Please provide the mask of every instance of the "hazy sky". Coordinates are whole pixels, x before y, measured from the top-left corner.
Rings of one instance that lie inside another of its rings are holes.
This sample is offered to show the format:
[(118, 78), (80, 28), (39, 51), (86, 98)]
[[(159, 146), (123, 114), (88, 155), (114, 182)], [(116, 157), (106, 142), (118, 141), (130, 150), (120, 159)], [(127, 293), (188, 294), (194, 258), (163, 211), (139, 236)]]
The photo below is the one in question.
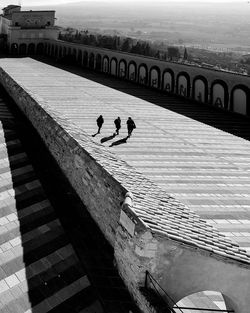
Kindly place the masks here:
[[(0, 0), (0, 7), (3, 7), (9, 4), (21, 4), (22, 6), (37, 5), (61, 4), (66, 3), (80, 2), (79, 0)], [(160, 0), (158, 1), (165, 2), (187, 2), (201, 2), (199, 3), (206, 2), (233, 2), (244, 3), (248, 1), (246, 0), (196, 0)], [(159, 0), (108, 0), (82, 0), (81, 2), (88, 1), (114, 2), (115, 3), (123, 1), (124, 2), (140, 2), (145, 3), (145, 1), (154, 3)]]

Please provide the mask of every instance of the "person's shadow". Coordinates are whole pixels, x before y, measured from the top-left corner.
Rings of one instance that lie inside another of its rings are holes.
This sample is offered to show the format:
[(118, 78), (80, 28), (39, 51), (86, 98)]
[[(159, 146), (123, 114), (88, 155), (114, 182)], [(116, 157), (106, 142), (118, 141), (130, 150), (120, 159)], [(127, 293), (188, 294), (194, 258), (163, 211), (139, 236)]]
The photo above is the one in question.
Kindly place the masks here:
[(127, 141), (129, 137), (128, 135), (127, 137), (125, 137), (119, 140), (112, 143), (109, 147), (112, 147), (118, 145), (127, 143)]
[(116, 135), (116, 133), (113, 133), (111, 136), (105, 137), (101, 139), (101, 143), (103, 143), (107, 141), (112, 140)]

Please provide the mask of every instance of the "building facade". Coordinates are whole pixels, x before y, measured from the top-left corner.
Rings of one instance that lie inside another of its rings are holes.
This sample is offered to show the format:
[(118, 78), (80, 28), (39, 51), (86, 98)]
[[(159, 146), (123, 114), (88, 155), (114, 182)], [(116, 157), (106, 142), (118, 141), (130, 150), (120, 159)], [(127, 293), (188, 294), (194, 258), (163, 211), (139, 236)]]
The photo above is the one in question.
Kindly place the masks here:
[(2, 47), (12, 54), (26, 54), (43, 53), (44, 41), (48, 39), (57, 39), (59, 31), (55, 24), (55, 11), (50, 10), (46, 11), (21, 11), (21, 6), (10, 5), (2, 9), (3, 13), (0, 17), (0, 31), (4, 39), (2, 43)]

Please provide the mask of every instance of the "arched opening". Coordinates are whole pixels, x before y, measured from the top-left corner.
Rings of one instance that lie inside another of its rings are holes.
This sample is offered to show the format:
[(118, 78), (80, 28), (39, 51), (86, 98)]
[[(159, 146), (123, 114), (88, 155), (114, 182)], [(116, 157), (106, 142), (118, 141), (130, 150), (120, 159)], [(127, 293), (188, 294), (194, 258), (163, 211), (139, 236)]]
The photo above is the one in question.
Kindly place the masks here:
[(77, 58), (77, 50), (75, 49), (73, 49), (72, 54), (72, 62), (76, 62)]
[(228, 98), (229, 100), (228, 89), (227, 85), (224, 81), (218, 80), (217, 80), (213, 82), (211, 86), (211, 104), (217, 108), (228, 109)]
[(36, 54), (41, 55), (44, 53), (44, 44), (42, 43), (38, 43), (36, 51)]
[(77, 62), (80, 66), (82, 63), (82, 51), (80, 50), (79, 49), (77, 58)]
[(160, 69), (157, 67), (152, 67), (150, 70), (150, 80), (149, 78), (150, 83), (150, 87), (155, 88), (157, 88), (157, 90), (160, 86)]
[(51, 48), (51, 54), (49, 54), (53, 57), (54, 57), (55, 49), (54, 45), (52, 45)]
[(51, 46), (52, 45), (48, 44), (48, 51), (47, 53), (50, 57), (51, 50)]
[(84, 51), (83, 56), (83, 66), (86, 67), (87, 67), (88, 63), (88, 52), (86, 51)]
[(176, 92), (179, 96), (185, 97), (189, 97), (190, 95), (190, 78), (188, 74), (189, 73), (184, 72), (180, 72), (177, 77)]
[(147, 85), (148, 81), (148, 70), (146, 65), (145, 64), (141, 64), (139, 67), (138, 72), (138, 80), (139, 84), (146, 85)]
[(111, 61), (110, 67), (110, 71), (111, 75), (116, 76), (117, 76), (117, 60), (116, 58), (112, 58)]
[(35, 44), (31, 43), (28, 45), (28, 49), (27, 54), (30, 55), (34, 55), (35, 53)]
[(46, 42), (44, 45), (44, 53), (47, 55), (48, 44)]
[[(224, 298), (222, 294), (220, 292), (214, 291), (202, 291), (200, 292), (194, 293), (185, 297), (179, 301), (178, 301), (174, 307), (175, 312), (177, 313), (181, 312), (182, 307), (185, 313), (186, 312), (204, 312), (201, 310), (198, 311), (197, 309), (214, 310), (229, 310), (232, 308), (228, 308)], [(184, 310), (184, 308), (191, 308), (187, 311), (187, 309)], [(180, 310), (177, 309), (179, 306)], [(194, 310), (192, 311), (192, 307)]]
[(17, 43), (13, 43), (11, 46), (11, 54), (13, 55), (17, 55), (18, 53), (18, 47)]
[(109, 73), (109, 58), (106, 56), (104, 56), (103, 61), (103, 72), (105, 73)]
[(128, 66), (128, 78), (130, 81), (134, 81), (135, 82), (137, 78), (136, 72), (137, 66), (136, 68), (136, 63), (132, 61), (131, 61)]
[(174, 72), (170, 69), (168, 69), (163, 72), (162, 83), (162, 90), (168, 93), (172, 93), (174, 90)]
[(126, 78), (127, 70), (127, 64), (125, 60), (120, 60), (119, 65), (118, 76), (121, 78)]
[(58, 56), (60, 60), (62, 57), (62, 50), (63, 50), (61, 46), (59, 48), (59, 55)]
[(100, 72), (102, 68), (102, 58), (100, 54), (97, 54), (96, 59), (96, 66), (95, 70)]
[(19, 54), (22, 55), (26, 55), (27, 49), (27, 45), (25, 43), (21, 43), (23, 44), (20, 44), (19, 49)]
[(196, 100), (198, 102), (207, 103), (208, 101), (208, 83), (205, 77), (201, 76), (198, 76), (194, 78), (193, 83), (193, 87), (192, 98)]
[(234, 87), (231, 92), (231, 96), (230, 109), (234, 112), (244, 115), (249, 115), (249, 112), (248, 103), (250, 107), (250, 92), (248, 88), (246, 86), (242, 85), (238, 85)]
[(95, 63), (95, 58), (94, 53), (91, 53), (89, 59), (89, 67), (90, 69), (94, 69)]
[(63, 47), (63, 56), (61, 57), (65, 57), (67, 53), (67, 51), (66, 47)]
[(58, 58), (58, 46), (56, 46), (55, 49), (55, 58)]

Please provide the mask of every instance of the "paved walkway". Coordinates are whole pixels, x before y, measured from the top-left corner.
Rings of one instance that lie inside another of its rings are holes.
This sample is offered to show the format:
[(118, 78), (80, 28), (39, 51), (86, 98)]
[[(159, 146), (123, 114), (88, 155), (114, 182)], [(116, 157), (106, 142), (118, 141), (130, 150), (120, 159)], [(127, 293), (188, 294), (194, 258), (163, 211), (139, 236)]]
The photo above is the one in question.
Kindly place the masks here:
[[(105, 312), (112, 313), (139, 313), (131, 299), (128, 292), (113, 265), (113, 252), (89, 215), (62, 175), (37, 136), (21, 117), (14, 118), (7, 105), (14, 106), (10, 101), (6, 102), (0, 89), (0, 313), (28, 313), (63, 312), (100, 313)], [(72, 209), (77, 213), (72, 216)]]
[[(105, 121), (101, 134), (92, 139), (96, 141), (105, 140), (114, 133), (114, 118), (120, 116), (122, 120), (122, 128), (119, 136), (102, 143), (123, 159), (136, 168), (190, 208), (234, 241), (238, 242), (240, 246), (250, 252), (250, 141), (250, 125), (249, 120), (242, 117), (223, 113), (201, 105), (194, 104), (128, 83), (98, 74), (81, 70), (74, 70), (83, 77), (80, 77), (62, 70), (27, 58), (22, 61), (16, 60), (18, 67), (8, 66), (11, 73), (31, 92), (38, 95), (46, 101), (61, 114), (69, 118), (91, 135), (95, 134), (97, 129), (95, 121), (99, 114), (103, 114)], [(129, 141), (119, 141), (127, 136), (125, 123), (128, 116), (132, 116), (136, 123), (137, 127)], [(111, 143), (116, 144), (110, 148)]]
[[(176, 198), (183, 202), (198, 213), (201, 217), (217, 227), (220, 231), (239, 243), (241, 247), (250, 252), (250, 153), (250, 131), (249, 120), (228, 114), (162, 94), (144, 88), (91, 72), (70, 69), (83, 76), (81, 77), (29, 59), (15, 60), (1, 60), (0, 65), (8, 69), (9, 73), (25, 86), (26, 90), (45, 100), (62, 115), (69, 118), (90, 135), (94, 135), (97, 129), (95, 121), (99, 114), (103, 114), (105, 121), (101, 134), (92, 138), (96, 141), (105, 140), (104, 145), (130, 164), (134, 166)], [(125, 140), (127, 134), (125, 124), (127, 116), (132, 116), (136, 123), (137, 128), (129, 140)], [(115, 132), (113, 121), (118, 115), (122, 120), (122, 127), (120, 135), (110, 140), (106, 140)], [(212, 292), (210, 295), (215, 302), (219, 301)]]

